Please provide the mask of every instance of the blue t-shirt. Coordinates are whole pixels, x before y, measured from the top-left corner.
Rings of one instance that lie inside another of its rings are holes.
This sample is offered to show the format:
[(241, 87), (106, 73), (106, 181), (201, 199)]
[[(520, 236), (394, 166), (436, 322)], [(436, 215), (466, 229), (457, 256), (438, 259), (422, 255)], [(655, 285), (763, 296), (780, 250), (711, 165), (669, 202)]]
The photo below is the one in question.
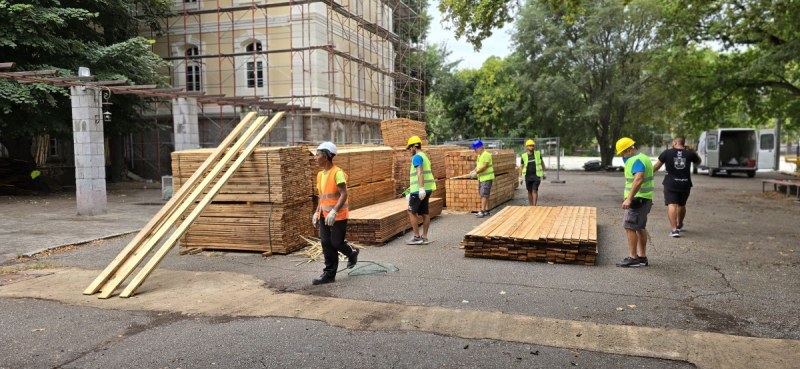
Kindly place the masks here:
[[(644, 164), (639, 160), (638, 160), (633, 164), (632, 168), (631, 173), (635, 174), (639, 172), (644, 172), (645, 170)], [(625, 162), (629, 159), (633, 157), (633, 156), (627, 158), (623, 158), (624, 163)]]
[(421, 165), (423, 165), (423, 159), (421, 155), (419, 154), (415, 154), (412, 159), (412, 164), (415, 168)]

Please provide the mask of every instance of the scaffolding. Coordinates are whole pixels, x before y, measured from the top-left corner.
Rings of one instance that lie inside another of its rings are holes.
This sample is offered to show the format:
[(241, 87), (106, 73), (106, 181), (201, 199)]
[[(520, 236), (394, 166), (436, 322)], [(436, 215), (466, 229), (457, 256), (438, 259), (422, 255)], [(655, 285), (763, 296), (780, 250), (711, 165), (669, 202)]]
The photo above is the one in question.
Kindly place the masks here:
[[(155, 40), (153, 51), (171, 63), (169, 74), (173, 86), (231, 99), (243, 98), (258, 99), (262, 104), (255, 109), (287, 111), (285, 122), (270, 135), (269, 141), (275, 145), (330, 141), (338, 143), (365, 143), (380, 139), (379, 121), (398, 117), (424, 120), (424, 89), (422, 61), (424, 31), (418, 2), (411, 6), (404, 0), (180, 0), (175, 2), (174, 14), (163, 20), (159, 33), (149, 35)], [(199, 98), (201, 123), (201, 143), (215, 145), (213, 137), (223, 137), (232, 127), (228, 124), (252, 108), (246, 104), (215, 104), (213, 100)], [(166, 112), (156, 110), (156, 115), (167, 116)]]

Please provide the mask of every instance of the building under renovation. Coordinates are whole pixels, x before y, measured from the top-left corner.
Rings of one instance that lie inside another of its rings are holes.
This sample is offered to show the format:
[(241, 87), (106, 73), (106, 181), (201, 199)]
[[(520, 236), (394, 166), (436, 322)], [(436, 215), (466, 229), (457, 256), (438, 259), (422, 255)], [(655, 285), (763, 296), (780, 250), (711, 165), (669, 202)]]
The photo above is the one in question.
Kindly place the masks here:
[[(421, 12), (401, 0), (176, 0), (173, 15), (163, 21), (159, 33), (145, 35), (155, 40), (153, 51), (171, 63), (170, 74), (172, 87), (203, 92), (197, 99), (197, 106), (183, 107), (197, 113), (199, 146), (208, 147), (218, 144), (245, 112), (256, 110), (263, 112), (286, 111), (288, 116), (271, 134), (268, 140), (271, 145), (311, 143), (329, 140), (339, 143), (363, 143), (380, 142), (380, 120), (399, 117), (423, 120), (423, 87), (421, 72), (421, 58), (414, 54), (423, 51)], [(130, 169), (152, 179), (169, 172), (169, 154), (174, 148), (171, 128), (175, 115), (172, 101), (158, 104), (154, 117), (165, 129), (131, 136), (125, 150)], [(213, 102), (223, 96), (235, 103), (219, 104)]]

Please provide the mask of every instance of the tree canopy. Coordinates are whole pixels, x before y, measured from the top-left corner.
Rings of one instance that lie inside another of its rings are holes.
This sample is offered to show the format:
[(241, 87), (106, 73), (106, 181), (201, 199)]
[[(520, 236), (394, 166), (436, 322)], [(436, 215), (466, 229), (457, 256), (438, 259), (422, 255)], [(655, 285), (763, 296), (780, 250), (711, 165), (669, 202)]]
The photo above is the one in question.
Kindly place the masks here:
[[(32, 1), (0, 0), (0, 62), (16, 62), (15, 71), (57, 69), (60, 76), (75, 75), (79, 66), (89, 67), (94, 75), (101, 79), (124, 79), (136, 84), (164, 83), (166, 78), (158, 71), (166, 65), (151, 49), (150, 41), (138, 36), (141, 26), (157, 27), (157, 19), (169, 11), (170, 2), (166, 0), (104, 1), (74, 0), (36, 0)], [(14, 153), (24, 153), (30, 145), (30, 137), (39, 134), (65, 135), (70, 132), (70, 102), (68, 89), (42, 84), (20, 84), (12, 80), (0, 79), (0, 142)], [(136, 121), (137, 115), (135, 107), (142, 100), (131, 97), (114, 97), (113, 108), (132, 123)], [(114, 124), (107, 128), (112, 132), (131, 130), (133, 125)]]

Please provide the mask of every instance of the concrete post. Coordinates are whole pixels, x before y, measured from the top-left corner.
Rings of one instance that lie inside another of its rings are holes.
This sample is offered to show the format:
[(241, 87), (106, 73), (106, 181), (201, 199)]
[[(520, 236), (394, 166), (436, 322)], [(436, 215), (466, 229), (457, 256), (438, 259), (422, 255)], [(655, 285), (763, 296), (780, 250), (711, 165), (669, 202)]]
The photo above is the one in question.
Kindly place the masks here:
[(104, 132), (101, 98), (101, 91), (84, 87), (71, 87), (71, 98), (76, 188), (77, 215), (97, 215), (106, 213), (107, 209)]
[(174, 98), (172, 102), (174, 129), (174, 141), (175, 151), (200, 148), (198, 116), (198, 104), (196, 98)]

